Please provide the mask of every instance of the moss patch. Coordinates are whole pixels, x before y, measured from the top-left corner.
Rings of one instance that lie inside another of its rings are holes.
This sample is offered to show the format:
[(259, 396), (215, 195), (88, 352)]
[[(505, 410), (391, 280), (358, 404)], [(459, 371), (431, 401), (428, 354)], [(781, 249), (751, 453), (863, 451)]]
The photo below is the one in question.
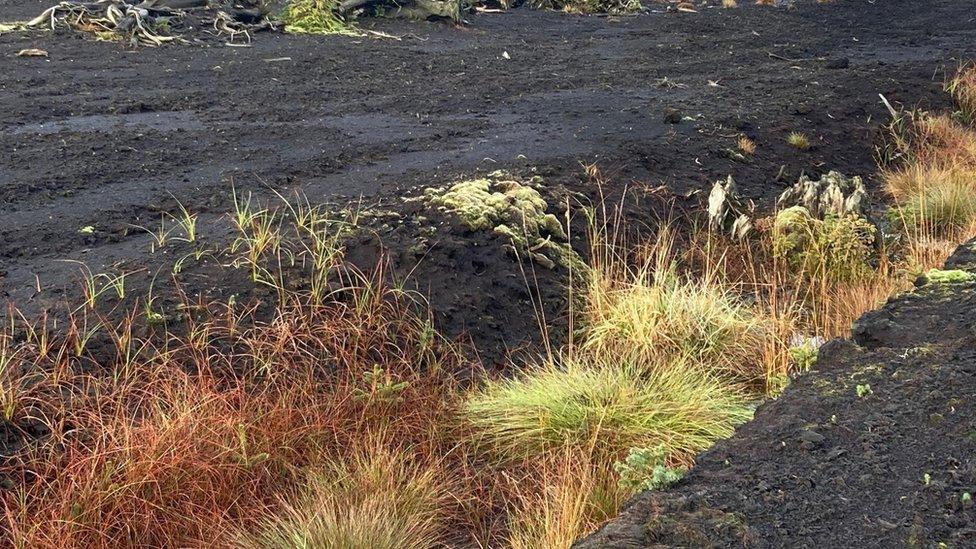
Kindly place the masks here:
[(430, 204), (456, 217), (465, 228), (474, 231), (490, 231), (509, 241), (511, 250), (520, 255), (527, 255), (539, 264), (551, 268), (558, 264), (581, 273), (584, 264), (576, 252), (570, 247), (565, 229), (555, 215), (548, 212), (549, 206), (538, 190), (542, 185), (542, 178), (537, 176), (525, 181), (517, 180), (507, 173), (499, 171), (482, 178), (459, 182), (447, 188), (429, 188), (424, 191)]
[(925, 279), (930, 283), (942, 284), (963, 283), (971, 282), (976, 280), (976, 275), (966, 271), (958, 269), (949, 270), (931, 269), (925, 275)]

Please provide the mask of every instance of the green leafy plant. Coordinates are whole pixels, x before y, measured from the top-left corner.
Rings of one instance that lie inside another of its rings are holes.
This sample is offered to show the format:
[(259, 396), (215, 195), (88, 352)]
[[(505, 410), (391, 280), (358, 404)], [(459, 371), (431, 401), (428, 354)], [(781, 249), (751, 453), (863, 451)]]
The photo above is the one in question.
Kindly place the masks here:
[(403, 398), (401, 394), (410, 384), (406, 381), (395, 381), (392, 376), (376, 363), (371, 370), (363, 372), (362, 377), (365, 388), (359, 387), (354, 388), (353, 393), (354, 398), (371, 402), (394, 403), (402, 402)]
[(809, 370), (816, 362), (818, 357), (818, 347), (810, 341), (806, 341), (787, 350), (790, 358), (796, 366), (797, 370), (801, 372)]
[(667, 466), (668, 449), (663, 443), (652, 448), (632, 448), (623, 462), (618, 461), (614, 463), (614, 469), (618, 474), (620, 487), (634, 491), (639, 491), (666, 488), (678, 482), (684, 477), (685, 469)]
[(827, 278), (831, 280), (848, 281), (864, 278), (872, 273), (871, 261), (875, 254), (875, 244), (877, 229), (869, 221), (855, 214), (850, 214), (840, 217), (829, 215), (823, 220), (813, 218), (805, 207), (795, 206), (779, 212), (774, 220), (773, 239), (773, 252), (776, 257), (786, 260), (792, 269), (811, 279)]
[(858, 384), (856, 387), (856, 393), (858, 398), (862, 398), (868, 395), (873, 394), (873, 391), (870, 384)]

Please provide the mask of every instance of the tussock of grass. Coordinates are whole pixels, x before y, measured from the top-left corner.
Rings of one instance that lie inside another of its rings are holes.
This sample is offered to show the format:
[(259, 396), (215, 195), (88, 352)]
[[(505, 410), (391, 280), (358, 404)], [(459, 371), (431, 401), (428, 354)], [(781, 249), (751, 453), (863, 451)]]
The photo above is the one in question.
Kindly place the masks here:
[(976, 123), (976, 65), (968, 65), (961, 68), (951, 80), (946, 84), (946, 91), (950, 93), (956, 103), (959, 113), (963, 120), (972, 123)]
[(708, 370), (730, 373), (745, 380), (762, 377), (755, 350), (763, 347), (772, 334), (768, 320), (758, 309), (743, 304), (738, 295), (736, 285), (723, 281), (719, 270), (706, 269), (694, 275), (679, 271), (679, 259), (675, 252), (675, 241), (672, 233), (665, 229), (644, 250), (636, 266), (629, 265), (612, 251), (598, 245), (595, 252), (605, 258), (592, 270), (586, 292), (583, 316), (584, 328), (579, 347), (590, 356), (619, 356), (635, 352), (649, 364), (666, 363), (676, 360), (688, 359)]
[[(900, 166), (885, 171), (884, 176), (887, 189), (896, 202), (890, 214), (892, 220), (916, 241), (945, 239), (960, 240), (971, 234), (976, 226), (976, 129), (946, 116), (934, 116), (923, 113), (913, 116), (911, 127), (897, 135), (895, 141), (904, 160)], [(950, 87), (958, 107), (964, 113), (973, 106), (968, 103), (976, 94), (976, 78), (973, 67), (960, 69)]]
[(755, 142), (747, 136), (742, 136), (737, 139), (737, 147), (739, 151), (743, 154), (747, 156), (752, 156), (756, 151), (757, 146)]
[(791, 146), (799, 150), (804, 151), (810, 148), (811, 144), (809, 138), (805, 134), (798, 132), (791, 132), (787, 137), (787, 143)]
[(276, 515), (263, 521), (256, 529), (256, 533), (244, 535), (239, 543), (242, 548), (289, 549), (297, 547), (347, 549), (425, 549), (437, 545), (440, 535), (439, 519), (448, 493), (445, 472), (433, 467), (411, 463), (414, 458), (409, 452), (392, 450), (380, 445), (374, 447), (367, 446), (320, 467), (310, 477), (303, 493), (293, 501), (286, 501)]
[(597, 289), (599, 302), (591, 302), (588, 327), (581, 347), (594, 355), (606, 354), (617, 355), (630, 347), (649, 359), (687, 356), (713, 370), (735, 371), (751, 377), (747, 356), (752, 355), (766, 333), (762, 320), (752, 309), (739, 303), (728, 288), (706, 281), (687, 279), (673, 272), (661, 273), (654, 282), (639, 281), (614, 289)]
[(736, 424), (748, 419), (750, 412), (741, 394), (724, 381), (687, 362), (664, 364), (649, 368), (640, 355), (600, 355), (564, 359), (560, 364), (548, 363), (516, 379), (493, 381), (469, 399), (463, 410), (468, 420), (500, 456), (509, 459), (532, 458), (553, 449), (594, 447), (609, 455), (634, 447), (665, 443), (673, 453), (689, 456), (707, 447), (717, 439), (729, 436)]
[(965, 231), (976, 222), (976, 170), (957, 168), (936, 168), (920, 166), (912, 166), (889, 178), (889, 189), (905, 197), (903, 201), (891, 211), (892, 221), (908, 230), (927, 234), (948, 236)]
[(514, 488), (515, 495), (504, 546), (516, 549), (562, 549), (570, 547), (577, 540), (617, 514), (620, 507), (633, 493), (619, 486), (615, 475), (605, 462), (594, 459), (592, 452), (566, 451), (543, 459), (529, 477), (519, 479)]

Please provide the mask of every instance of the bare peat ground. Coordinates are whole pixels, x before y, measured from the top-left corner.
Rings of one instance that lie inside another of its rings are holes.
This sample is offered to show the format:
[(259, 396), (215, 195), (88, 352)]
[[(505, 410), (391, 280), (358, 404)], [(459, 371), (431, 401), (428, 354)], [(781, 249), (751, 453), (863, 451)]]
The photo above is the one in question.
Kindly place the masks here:
[[(538, 171), (546, 177), (554, 203), (568, 189), (594, 200), (598, 193), (584, 179), (579, 162), (598, 162), (612, 180), (611, 195), (664, 185), (680, 207), (696, 207), (702, 196), (683, 196), (731, 173), (746, 196), (759, 199), (773, 197), (804, 171), (873, 174), (877, 127), (888, 119), (878, 93), (898, 104), (943, 108), (942, 79), (964, 59), (976, 56), (976, 11), (971, 1), (853, 0), (824, 4), (801, 2), (793, 9), (755, 6), (745, 2), (736, 10), (706, 9), (699, 13), (655, 13), (629, 18), (583, 17), (519, 9), (500, 15), (473, 16), (463, 29), (434, 23), (374, 23), (402, 40), (260, 34), (249, 48), (226, 47), (221, 39), (195, 31), (202, 44), (135, 50), (65, 32), (3, 35), (0, 42), (0, 295), (31, 314), (55, 307), (78, 289), (78, 265), (63, 260), (81, 260), (95, 272), (129, 272), (127, 294), (139, 295), (166, 282), (172, 261), (190, 250), (177, 246), (149, 255), (151, 237), (134, 226), (156, 227), (163, 212), (176, 212), (176, 199), (201, 216), (200, 230), (215, 248), (229, 243), (229, 227), (220, 221), (231, 208), (231, 185), (266, 197), (300, 188), (312, 203), (350, 204), (402, 213), (404, 222), (382, 225), (349, 245), (352, 258), (370, 263), (383, 243), (396, 269), (432, 301), (438, 327), (450, 335), (468, 334), (491, 361), (538, 336), (529, 290), (517, 263), (501, 249), (500, 237), (467, 234), (438, 216), (401, 200), (425, 188), (501, 168)], [(205, 259), (186, 267), (180, 281), (192, 298), (212, 299), (248, 291), (252, 284)], [(565, 273), (539, 270), (533, 283), (551, 321), (558, 325), (566, 302)], [(0, 1), (0, 20), (24, 19), (42, 10), (44, 3)], [(743, 133), (759, 143), (753, 162), (736, 162), (725, 153)], [(813, 149), (800, 153), (784, 143), (789, 131), (804, 131), (813, 138)], [(31, 46), (49, 51), (47, 59), (16, 57), (16, 52)], [(645, 204), (632, 209), (637, 218), (652, 221), (654, 208)], [(416, 245), (423, 230), (434, 230), (419, 254)], [(423, 228), (418, 212), (431, 218)]]
[[(578, 549), (660, 547), (976, 547), (976, 513), (971, 496), (976, 489), (976, 407), (972, 390), (976, 381), (976, 282), (949, 284), (925, 284), (916, 291), (893, 299), (882, 309), (866, 314), (855, 324), (853, 341), (837, 339), (825, 345), (813, 370), (795, 380), (782, 396), (761, 406), (752, 421), (739, 428), (736, 434), (700, 455), (692, 472), (678, 487), (662, 492), (645, 492), (628, 503), (620, 517), (577, 545)], [(971, 241), (949, 258), (948, 267), (976, 272), (976, 241)]]

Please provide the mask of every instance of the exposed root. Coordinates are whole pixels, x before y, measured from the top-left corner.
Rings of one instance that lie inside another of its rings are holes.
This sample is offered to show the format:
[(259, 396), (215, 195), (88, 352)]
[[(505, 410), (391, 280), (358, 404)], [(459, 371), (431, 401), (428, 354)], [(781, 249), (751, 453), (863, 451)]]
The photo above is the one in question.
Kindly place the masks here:
[(134, 43), (155, 46), (180, 39), (175, 36), (169, 36), (160, 30), (168, 25), (168, 20), (179, 15), (179, 11), (166, 8), (148, 8), (136, 6), (120, 0), (100, 0), (95, 2), (84, 2), (64, 1), (48, 9), (25, 25), (31, 28), (48, 26), (53, 30), (60, 26), (100, 35), (104, 33), (113, 33), (127, 38)]
[[(98, 0), (91, 2), (66, 0), (49, 8), (33, 19), (24, 24), (22, 28), (68, 28), (78, 31), (91, 33), (100, 39), (127, 40), (133, 44), (159, 46), (167, 43), (186, 42), (179, 35), (172, 33), (171, 24), (183, 18), (186, 14), (185, 9), (209, 7), (206, 2), (193, 0), (176, 0), (164, 3), (159, 1), (135, 3), (135, 0)], [(241, 34), (250, 43), (252, 31), (268, 29), (274, 27), (264, 11), (233, 8), (227, 11), (219, 10), (214, 15), (213, 27), (218, 35), (229, 35), (231, 43)]]

